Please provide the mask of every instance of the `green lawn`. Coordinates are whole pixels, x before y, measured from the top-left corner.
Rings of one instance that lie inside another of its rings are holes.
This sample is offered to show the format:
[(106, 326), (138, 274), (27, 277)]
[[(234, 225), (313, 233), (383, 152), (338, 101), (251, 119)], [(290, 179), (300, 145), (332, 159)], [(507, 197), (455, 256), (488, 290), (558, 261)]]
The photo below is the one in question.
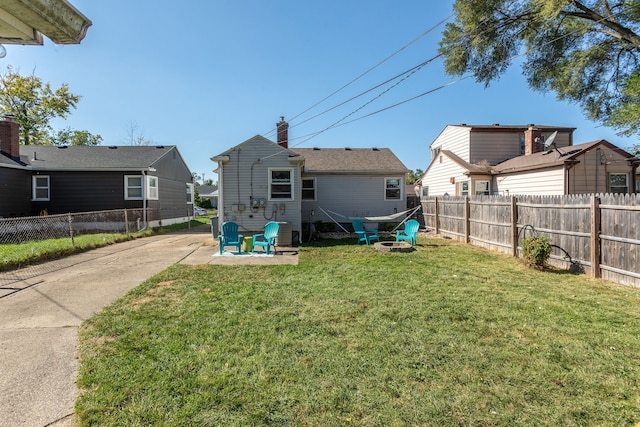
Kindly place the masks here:
[(419, 238), (415, 253), (380, 253), (369, 247), (356, 245), (354, 240), (318, 242), (301, 248), (298, 266), (174, 266), (157, 275), (85, 323), (80, 334), (80, 395), (75, 409), (82, 425), (145, 426), (631, 426), (640, 421), (640, 291), (562, 272), (531, 270), (511, 257), (446, 241)]

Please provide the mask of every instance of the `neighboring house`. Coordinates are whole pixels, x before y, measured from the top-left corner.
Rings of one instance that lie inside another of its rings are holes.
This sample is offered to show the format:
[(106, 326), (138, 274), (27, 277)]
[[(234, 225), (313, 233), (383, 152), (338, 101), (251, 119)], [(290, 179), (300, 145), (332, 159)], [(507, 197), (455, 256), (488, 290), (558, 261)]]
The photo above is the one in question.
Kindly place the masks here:
[(201, 199), (205, 199), (209, 200), (213, 209), (217, 209), (218, 203), (218, 190), (217, 186), (211, 185), (200, 185), (196, 184), (195, 190), (198, 195)]
[(493, 168), (496, 190), (502, 194), (534, 194), (556, 195), (610, 193), (634, 193), (637, 186), (634, 178), (640, 161), (631, 154), (604, 140), (591, 142), (557, 149), (552, 148), (526, 156), (522, 156), (500, 163)]
[[(634, 183), (637, 161), (632, 155), (604, 140), (574, 146), (572, 133), (576, 128), (531, 125), (521, 126), (509, 126), (491, 125), (472, 126), (464, 125), (448, 125), (431, 145), (432, 160), (417, 186), (422, 197), (444, 195), (538, 194), (580, 194), (598, 192), (634, 192)], [(553, 144), (544, 145), (546, 140), (557, 131)]]
[(219, 226), (226, 221), (236, 221), (244, 231), (257, 232), (263, 229), (265, 223), (272, 220), (291, 224), (293, 240), (300, 242), (302, 237), (302, 223), (321, 221), (329, 223), (332, 219), (323, 213), (322, 209), (348, 216), (380, 216), (406, 211), (405, 178), (409, 171), (389, 149), (288, 148), (288, 124), (282, 120), (277, 124), (278, 134), (278, 144), (258, 135), (212, 158), (218, 163), (219, 205)]
[(193, 188), (191, 172), (175, 146), (64, 146), (18, 145), (18, 124), (10, 120), (0, 121), (0, 217), (35, 215), (42, 213), (55, 214), (119, 209), (149, 208), (154, 214), (149, 219), (152, 225), (184, 222), (193, 213)]

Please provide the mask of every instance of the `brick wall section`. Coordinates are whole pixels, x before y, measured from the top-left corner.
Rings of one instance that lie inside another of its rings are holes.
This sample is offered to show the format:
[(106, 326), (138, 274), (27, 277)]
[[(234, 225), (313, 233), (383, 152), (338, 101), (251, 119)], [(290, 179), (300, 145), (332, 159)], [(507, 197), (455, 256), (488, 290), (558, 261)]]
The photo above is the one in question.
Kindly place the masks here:
[(277, 143), (284, 148), (288, 148), (288, 130), (289, 124), (285, 121), (282, 115), (280, 122), (276, 123), (277, 133)]
[(543, 143), (541, 137), (541, 130), (534, 127), (529, 127), (525, 132), (525, 155), (528, 155), (542, 151), (542, 147)]
[(4, 119), (6, 120), (0, 120), (0, 151), (5, 155), (15, 160), (19, 160), (20, 156), (19, 149), (19, 124), (12, 120)]

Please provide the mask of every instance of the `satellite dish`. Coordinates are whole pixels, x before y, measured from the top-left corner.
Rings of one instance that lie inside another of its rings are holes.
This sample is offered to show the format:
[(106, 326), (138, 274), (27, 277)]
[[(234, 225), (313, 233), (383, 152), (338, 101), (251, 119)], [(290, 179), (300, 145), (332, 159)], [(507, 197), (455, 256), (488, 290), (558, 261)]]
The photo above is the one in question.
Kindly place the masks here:
[(554, 131), (544, 142), (543, 147), (544, 150), (548, 150), (553, 144), (555, 148), (554, 141), (558, 133), (558, 131)]
[(0, 45), (0, 58), (4, 58), (6, 56), (7, 52), (5, 47), (1, 44)]

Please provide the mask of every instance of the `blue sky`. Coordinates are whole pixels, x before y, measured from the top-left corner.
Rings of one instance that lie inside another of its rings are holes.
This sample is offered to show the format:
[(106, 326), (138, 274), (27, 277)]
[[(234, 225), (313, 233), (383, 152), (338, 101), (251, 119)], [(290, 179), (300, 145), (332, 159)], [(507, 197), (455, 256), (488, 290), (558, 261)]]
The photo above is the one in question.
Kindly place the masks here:
[[(614, 131), (587, 120), (577, 105), (557, 101), (553, 93), (543, 94), (529, 90), (517, 64), (489, 89), (471, 79), (461, 80), (445, 75), (441, 60), (431, 62), (391, 89), (398, 79), (336, 108), (336, 106), (436, 56), (442, 25), (437, 25), (452, 14), (452, 1), (391, 0), (326, 0), (321, 2), (284, 0), (201, 0), (140, 2), (128, 0), (71, 0), (72, 4), (93, 22), (80, 45), (55, 45), (46, 38), (44, 46), (6, 45), (7, 56), (0, 60), (1, 66), (11, 65), (22, 74), (34, 74), (56, 87), (66, 82), (72, 92), (83, 97), (66, 121), (58, 120), (52, 124), (57, 128), (70, 127), (102, 135), (105, 145), (125, 145), (131, 126), (156, 145), (177, 145), (192, 172), (217, 180), (210, 158), (258, 134), (275, 140), (275, 124), (281, 115), (290, 121), (290, 147), (389, 147), (409, 169), (426, 169), (430, 161), (429, 145), (447, 124), (539, 124), (576, 127), (574, 144), (605, 138), (624, 149), (635, 144), (636, 140), (617, 136)], [(433, 92), (392, 108), (387, 108), (429, 91)], [(336, 123), (342, 124), (309, 138)]]

